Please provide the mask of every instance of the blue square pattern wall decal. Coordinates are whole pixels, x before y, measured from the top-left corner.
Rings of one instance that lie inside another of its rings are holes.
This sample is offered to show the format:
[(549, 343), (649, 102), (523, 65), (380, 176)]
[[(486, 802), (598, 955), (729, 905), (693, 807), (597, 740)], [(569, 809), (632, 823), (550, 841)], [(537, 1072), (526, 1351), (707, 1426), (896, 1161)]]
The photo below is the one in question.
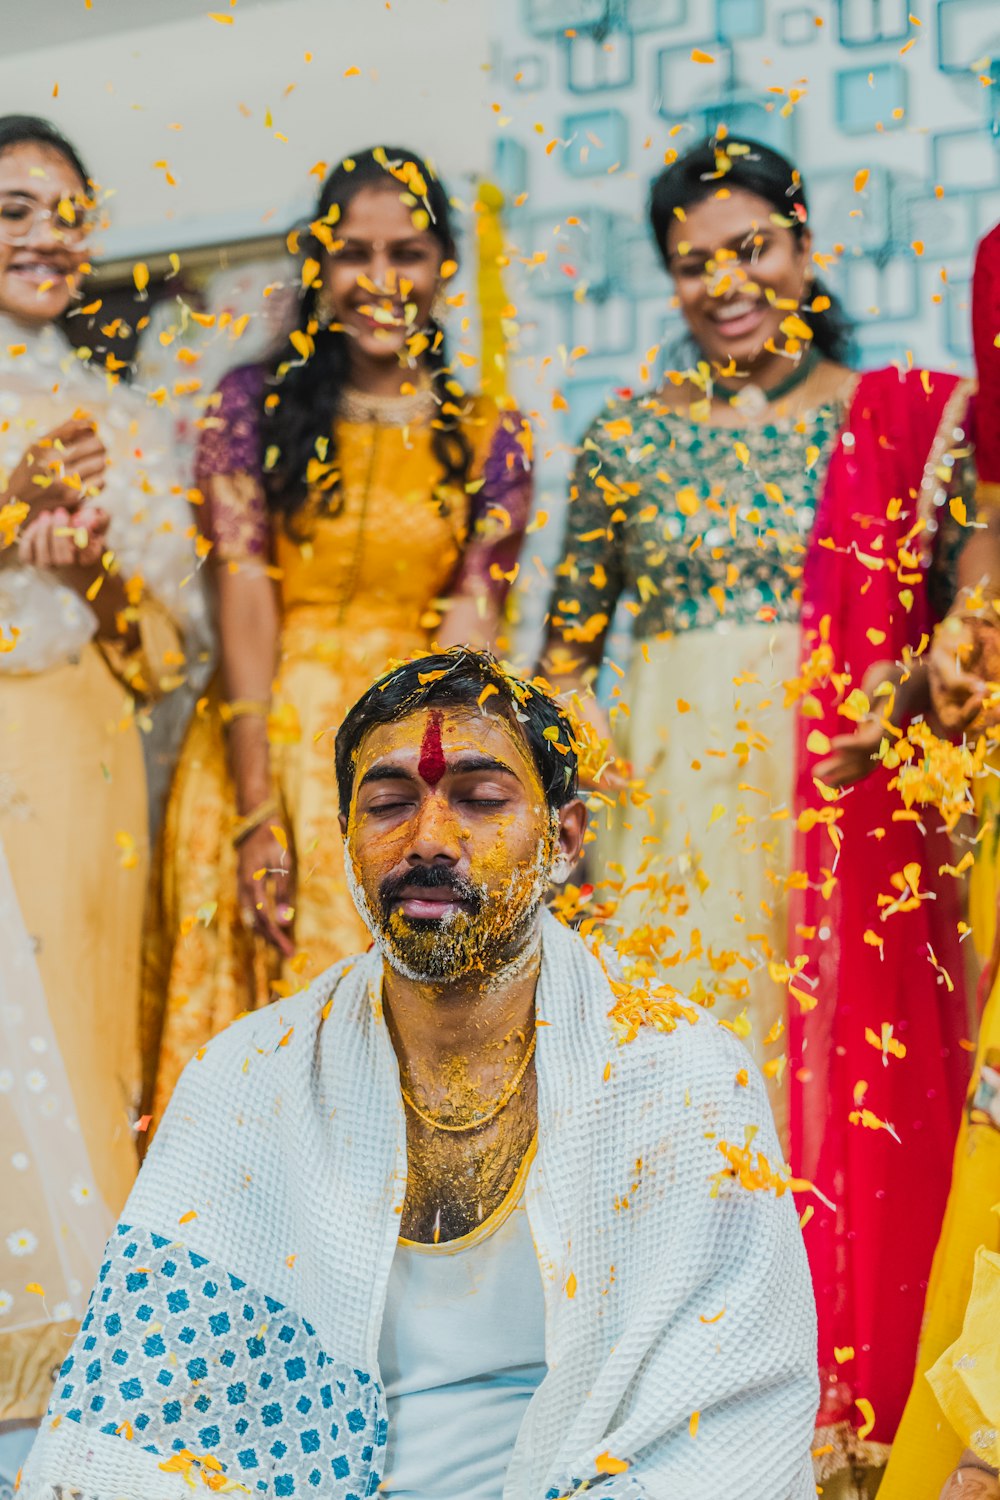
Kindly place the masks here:
[(839, 40), (843, 46), (868, 46), (875, 43), (906, 40), (910, 32), (909, 11), (913, 8), (912, 0), (837, 0)]
[(836, 74), (836, 123), (845, 134), (861, 134), (873, 132), (880, 125), (887, 130), (903, 126), (907, 100), (907, 73), (902, 65), (892, 62), (877, 65), (873, 68), (861, 67), (842, 70)]
[(566, 87), (572, 93), (591, 93), (606, 90), (626, 88), (634, 81), (634, 43), (631, 31), (613, 30), (606, 34), (585, 32), (565, 40), (566, 64)]
[(904, 335), (891, 342), (886, 339), (879, 328), (871, 329), (858, 331), (855, 340), (855, 355), (849, 362), (855, 368), (862, 370), (883, 369), (906, 359), (909, 342)]
[(773, 99), (740, 91), (732, 91), (722, 98), (707, 103), (690, 116), (696, 138), (713, 134), (724, 124), (731, 135), (759, 141), (794, 159), (794, 116), (783, 115)]
[(502, 136), (495, 142), (493, 155), (494, 159), (493, 174), (496, 182), (507, 199), (508, 205), (518, 196), (527, 190), (528, 174), (526, 149), (522, 144), (509, 136)]
[(816, 11), (811, 7), (797, 7), (784, 11), (779, 18), (778, 36), (782, 45), (798, 47), (811, 44), (821, 37), (821, 29), (816, 23)]
[(900, 207), (904, 217), (899, 236), (901, 242), (908, 245), (918, 240), (925, 245), (925, 256), (934, 258), (959, 257), (967, 255), (976, 236), (977, 198), (990, 196), (966, 192), (948, 192), (941, 199), (925, 189), (916, 192), (901, 201)]
[[(717, 99), (733, 90), (733, 51), (728, 45), (712, 38), (687, 44), (662, 48), (656, 56), (654, 110), (669, 121), (684, 121), (704, 106), (706, 100)], [(692, 50), (701, 51), (715, 60), (709, 64), (692, 64)]]
[(564, 119), (560, 134), (569, 143), (561, 159), (565, 170), (572, 177), (589, 177), (605, 174), (615, 165), (626, 166), (628, 157), (628, 124), (626, 116), (616, 108), (567, 115)]
[(592, 423), (603, 409), (615, 386), (615, 381), (606, 377), (577, 378), (567, 383), (564, 392), (568, 405), (568, 410), (562, 414), (561, 435), (564, 441), (575, 444), (580, 442)]
[(938, 66), (945, 72), (965, 73), (974, 63), (1000, 56), (1000, 5), (997, 0), (938, 0), (936, 17)]
[(966, 251), (973, 240), (977, 241), (1000, 221), (1000, 190), (976, 193), (972, 196), (973, 216), (972, 237), (966, 244)]
[(912, 256), (908, 259), (897, 257), (885, 262), (863, 256), (851, 257), (842, 265), (841, 284), (849, 313), (861, 324), (873, 320), (881, 324), (891, 321), (911, 321), (918, 315), (919, 271), (916, 259)]
[[(607, 292), (611, 284), (613, 218), (607, 210), (567, 202), (559, 212), (539, 212), (528, 217), (522, 238), (526, 243), (525, 253), (530, 256), (543, 251), (547, 259), (531, 271), (531, 295), (539, 299), (569, 297), (580, 282), (587, 283), (590, 297)], [(558, 237), (552, 233), (558, 222), (565, 227)], [(566, 220), (571, 217), (579, 221), (575, 226), (566, 227)]]
[(970, 283), (968, 279), (949, 279), (944, 294), (945, 342), (949, 351), (958, 359), (967, 361), (971, 353), (971, 340)]
[(764, 28), (764, 0), (716, 0), (716, 27), (719, 38), (726, 41), (755, 38), (761, 34)]
[(948, 191), (991, 189), (997, 185), (1000, 162), (1000, 149), (997, 142), (983, 129), (939, 132), (932, 136), (932, 182), (946, 185)]
[(636, 298), (659, 297), (665, 305), (671, 293), (671, 288), (663, 262), (644, 214), (641, 219), (622, 220), (616, 225), (613, 252), (616, 283)]
[[(625, 12), (627, 25), (632, 31), (666, 30), (682, 25), (688, 18), (688, 0), (625, 0)], [(699, 5), (704, 4), (706, 0), (694, 0)]]
[(599, 24), (607, 9), (606, 0), (522, 0), (525, 25), (529, 31), (538, 36), (553, 36), (570, 29)]
[(809, 219), (818, 240), (818, 248), (827, 253), (834, 241), (844, 242), (848, 252), (862, 251), (873, 255), (886, 250), (896, 236), (895, 228), (897, 188), (896, 175), (883, 166), (871, 164), (869, 179), (862, 194), (857, 194), (854, 185), (856, 171), (868, 164), (860, 154), (853, 160), (847, 160), (839, 170), (808, 172), (806, 179), (809, 198)]
[(589, 299), (581, 303), (570, 297), (558, 305), (565, 315), (562, 341), (572, 347), (582, 346), (588, 350), (587, 364), (596, 359), (615, 359), (619, 367), (636, 350), (637, 330), (637, 305), (630, 294), (613, 294), (606, 297)]
[(547, 85), (549, 69), (548, 60), (543, 54), (528, 54), (515, 57), (507, 65), (506, 74), (509, 88), (521, 92), (532, 92), (540, 90)]

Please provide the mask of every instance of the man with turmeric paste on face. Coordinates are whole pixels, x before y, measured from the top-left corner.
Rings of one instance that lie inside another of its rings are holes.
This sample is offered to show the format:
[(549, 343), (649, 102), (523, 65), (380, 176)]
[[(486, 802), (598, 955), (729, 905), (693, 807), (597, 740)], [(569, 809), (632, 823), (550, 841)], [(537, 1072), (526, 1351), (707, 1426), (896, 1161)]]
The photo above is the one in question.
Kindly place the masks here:
[(65, 1488), (87, 1499), (188, 1500), (192, 1484), (272, 1496), (392, 1497), (396, 1500), (554, 1500), (586, 1490), (601, 1500), (803, 1500), (814, 1494), (809, 1450), (818, 1397), (814, 1310), (800, 1234), (761, 1080), (735, 1038), (697, 1007), (620, 982), (611, 959), (545, 911), (545, 891), (570, 873), (583, 845), (588, 814), (578, 796), (574, 729), (546, 690), (512, 676), (488, 654), (457, 648), (393, 668), (350, 709), (336, 739), (336, 768), (349, 883), (375, 946), (329, 969), (306, 991), (238, 1021), (187, 1066), (108, 1252), (81, 1336), (65, 1363), (21, 1488), (27, 1500)]

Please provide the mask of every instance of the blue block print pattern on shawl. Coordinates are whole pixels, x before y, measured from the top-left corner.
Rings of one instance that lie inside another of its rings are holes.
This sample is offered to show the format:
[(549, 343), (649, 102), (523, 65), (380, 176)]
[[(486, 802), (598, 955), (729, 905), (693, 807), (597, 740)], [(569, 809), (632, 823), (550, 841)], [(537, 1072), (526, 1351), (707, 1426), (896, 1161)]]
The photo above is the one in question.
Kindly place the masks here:
[(375, 1380), (326, 1354), (310, 1324), (283, 1305), (181, 1245), (149, 1231), (120, 1226), (112, 1240), (78, 1338), (59, 1375), (49, 1413), (131, 1441), (165, 1460), (185, 1450), (196, 1457), (195, 1472), (219, 1471), (254, 1494), (287, 1498), (319, 1493), (341, 1500), (361, 1500), (379, 1487), (379, 1461), (386, 1437), (383, 1396)]

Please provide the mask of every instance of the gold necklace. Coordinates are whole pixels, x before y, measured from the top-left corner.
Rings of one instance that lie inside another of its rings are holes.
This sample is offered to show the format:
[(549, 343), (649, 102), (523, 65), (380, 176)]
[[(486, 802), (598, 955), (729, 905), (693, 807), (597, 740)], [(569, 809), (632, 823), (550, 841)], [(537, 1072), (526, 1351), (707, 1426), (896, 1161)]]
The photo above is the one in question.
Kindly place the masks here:
[(339, 626), (343, 626), (347, 610), (355, 595), (360, 575), (363, 557), (365, 533), (369, 503), (379, 448), (379, 428), (376, 424), (370, 443), (367, 468), (361, 499), (359, 520), (355, 536), (349, 574), (349, 581), (339, 602), (337, 620)]
[(407, 393), (385, 394), (368, 393), (350, 384), (341, 387), (337, 414), (340, 419), (351, 423), (406, 427), (428, 419), (435, 413), (438, 404), (432, 383), (423, 379), (415, 389)]
[(489, 1123), (510, 1103), (520, 1084), (534, 1054), (537, 1038), (535, 1030), (517, 1071), (511, 1082), (505, 1089), (498, 1100), (488, 1112), (475, 1118), (471, 1121), (458, 1124), (446, 1123), (434, 1118), (420, 1109), (400, 1083), (400, 1092), (405, 1103), (420, 1120), (435, 1130), (452, 1133), (461, 1133), (480, 1128)]

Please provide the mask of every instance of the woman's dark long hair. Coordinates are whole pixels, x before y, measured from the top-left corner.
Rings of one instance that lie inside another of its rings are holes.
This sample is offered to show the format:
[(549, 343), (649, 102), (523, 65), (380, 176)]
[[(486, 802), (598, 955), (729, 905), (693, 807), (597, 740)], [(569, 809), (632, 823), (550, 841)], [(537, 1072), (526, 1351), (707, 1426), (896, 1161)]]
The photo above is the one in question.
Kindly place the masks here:
[[(311, 285), (303, 289), (296, 328), (289, 342), (271, 362), (271, 378), (265, 382), (262, 433), (265, 451), (276, 457), (265, 467), (264, 488), (270, 511), (281, 518), (289, 534), (295, 534), (295, 522), (309, 496), (308, 465), (317, 456), (336, 473), (334, 424), (350, 369), (349, 338), (343, 332), (325, 326), (317, 316), (318, 289)], [(447, 191), (426, 163), (407, 148), (388, 146), (370, 149), (347, 158), (331, 171), (321, 189), (314, 219), (299, 245), (306, 256), (322, 264), (329, 245), (352, 200), (365, 188), (382, 187), (395, 176), (402, 192), (412, 192), (428, 213), (428, 231), (439, 241), (445, 261), (457, 259)], [(439, 407), (432, 426), (432, 449), (441, 469), (441, 483), (465, 486), (473, 452), (460, 424), (454, 390), (445, 392), (445, 378), (450, 386), (443, 329), (432, 319), (426, 330), (430, 342), (421, 357), (430, 375)], [(337, 509), (339, 485), (335, 479), (322, 493), (326, 512)], [(303, 358), (303, 336), (311, 341), (311, 352)]]
[[(801, 175), (783, 155), (763, 144), (746, 138), (710, 137), (692, 147), (658, 175), (652, 185), (649, 203), (649, 218), (659, 251), (669, 272), (667, 237), (677, 209), (685, 210), (715, 195), (721, 187), (744, 190), (769, 202), (777, 212), (789, 220), (792, 234), (801, 242), (808, 220), (808, 204)], [(814, 346), (829, 359), (843, 363), (849, 358), (853, 329), (849, 318), (836, 296), (818, 279), (813, 282), (813, 299), (827, 299), (830, 305), (817, 312), (805, 304), (798, 312), (812, 329)], [(724, 152), (730, 164), (721, 176), (717, 157)]]
[(58, 153), (77, 173), (86, 188), (91, 184), (90, 176), (77, 150), (52, 123), (40, 117), (21, 114), (0, 115), (0, 155), (21, 145), (30, 144)]

